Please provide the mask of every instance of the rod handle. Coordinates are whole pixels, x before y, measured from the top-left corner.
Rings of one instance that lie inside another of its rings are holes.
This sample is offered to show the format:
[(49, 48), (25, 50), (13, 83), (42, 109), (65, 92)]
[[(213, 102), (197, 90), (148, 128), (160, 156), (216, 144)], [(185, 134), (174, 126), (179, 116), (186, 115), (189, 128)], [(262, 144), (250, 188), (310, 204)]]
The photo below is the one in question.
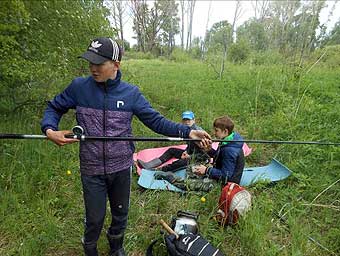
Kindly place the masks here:
[(174, 234), (176, 237), (176, 239), (179, 239), (179, 235), (169, 226), (168, 225), (163, 219), (160, 219), (159, 223), (164, 227), (169, 234)]
[(79, 135), (71, 134), (65, 134), (64, 137), (66, 138), (75, 139), (79, 139), (78, 136)]

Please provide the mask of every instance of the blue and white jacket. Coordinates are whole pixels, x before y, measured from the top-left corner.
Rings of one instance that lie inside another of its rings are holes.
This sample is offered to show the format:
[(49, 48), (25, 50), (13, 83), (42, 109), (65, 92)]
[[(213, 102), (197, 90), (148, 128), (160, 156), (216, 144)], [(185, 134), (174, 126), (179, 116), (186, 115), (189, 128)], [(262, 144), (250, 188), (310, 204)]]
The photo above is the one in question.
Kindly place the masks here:
[[(47, 129), (58, 130), (58, 125), (61, 118), (69, 109), (76, 109), (76, 117), (78, 125), (83, 127), (87, 136), (132, 136), (132, 128), (131, 126), (133, 114), (148, 127), (155, 132), (166, 136), (181, 137), (188, 138), (191, 129), (187, 126), (169, 121), (158, 112), (154, 110), (150, 104), (141, 93), (138, 87), (121, 81), (121, 73), (119, 70), (115, 79), (102, 83), (98, 83), (90, 76), (85, 78), (81, 77), (75, 78), (72, 82), (64, 91), (49, 102), (41, 122), (41, 129), (45, 134)], [(127, 141), (82, 141), (80, 144), (80, 169), (82, 174), (89, 175), (99, 175), (112, 173), (128, 169), (133, 163), (134, 143)]]

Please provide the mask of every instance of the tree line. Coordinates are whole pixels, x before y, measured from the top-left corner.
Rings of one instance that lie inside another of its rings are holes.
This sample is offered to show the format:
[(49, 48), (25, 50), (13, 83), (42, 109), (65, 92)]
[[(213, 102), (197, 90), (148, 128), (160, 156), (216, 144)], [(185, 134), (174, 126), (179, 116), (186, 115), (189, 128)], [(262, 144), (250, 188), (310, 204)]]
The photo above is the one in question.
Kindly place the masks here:
[[(330, 2), (331, 7), (328, 16), (328, 20), (324, 23), (320, 23), (320, 14), (327, 6), (326, 0), (304, 1), (277, 1), (259, 0), (253, 1), (254, 16), (237, 27), (238, 20), (242, 17), (243, 1), (236, 1), (234, 16), (232, 22), (225, 20), (215, 23), (209, 29), (208, 25), (212, 0), (207, 11), (206, 31), (205, 38), (193, 37), (192, 29), (196, 0), (187, 1), (183, 0), (176, 1), (172, 0), (166, 1), (158, 0), (151, 2), (144, 0), (130, 0), (128, 1), (116, 1), (111, 7), (117, 15), (113, 17), (121, 34), (124, 29), (124, 17), (133, 19), (135, 38), (137, 42), (134, 50), (144, 52), (150, 52), (156, 56), (162, 55), (169, 56), (176, 47), (188, 52), (193, 57), (203, 60), (208, 61), (221, 78), (227, 59), (233, 62), (241, 63), (247, 60), (252, 53), (267, 53), (287, 58), (298, 66), (302, 66), (305, 59), (313, 52), (328, 45), (335, 45), (340, 44), (340, 19), (331, 31), (327, 34), (327, 23), (332, 16), (337, 2)], [(174, 40), (175, 35), (180, 35), (180, 43), (176, 46)], [(125, 41), (123, 37), (117, 34), (121, 41)]]
[[(242, 17), (242, 1), (236, 1), (234, 18), (231, 24), (226, 19), (214, 24), (208, 29), (209, 18), (211, 14), (209, 8), (207, 18), (206, 36), (202, 38), (192, 37), (192, 29), (196, 0), (187, 1), (183, 0), (170, 0), (166, 1), (158, 0), (151, 2), (144, 0), (130, 0), (128, 1), (114, 1), (110, 7), (115, 26), (118, 30), (117, 37), (124, 42), (123, 33), (127, 18), (133, 20), (135, 36), (137, 43), (135, 47), (137, 51), (160, 53), (162, 47), (171, 52), (175, 46), (174, 35), (180, 35), (180, 42), (178, 46), (184, 50), (189, 50), (195, 47), (201, 47), (200, 52), (205, 52), (212, 48), (216, 48), (219, 43), (222, 48), (233, 43), (245, 43), (251, 50), (262, 51), (270, 49), (276, 49), (281, 53), (289, 56), (298, 49), (304, 53), (329, 44), (339, 44), (339, 21), (331, 32), (327, 34), (327, 20), (325, 24), (320, 24), (320, 13), (326, 6), (326, 0), (304, 1), (299, 0), (293, 1), (277, 1), (259, 0), (253, 1), (254, 16), (236, 28), (236, 22)], [(330, 2), (331, 9), (328, 15), (328, 19), (332, 17), (336, 2)]]

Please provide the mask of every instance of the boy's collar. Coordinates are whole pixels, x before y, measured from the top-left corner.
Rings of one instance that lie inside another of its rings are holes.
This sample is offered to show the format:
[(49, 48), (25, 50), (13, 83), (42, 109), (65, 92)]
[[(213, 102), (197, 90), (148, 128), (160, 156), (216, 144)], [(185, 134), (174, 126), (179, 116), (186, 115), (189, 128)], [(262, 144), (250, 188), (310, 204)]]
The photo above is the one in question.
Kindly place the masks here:
[(233, 131), (232, 133), (227, 136), (228, 137), (223, 138), (223, 140), (224, 141), (220, 142), (221, 147), (223, 145), (227, 145), (228, 143), (234, 139), (234, 137), (235, 133)]

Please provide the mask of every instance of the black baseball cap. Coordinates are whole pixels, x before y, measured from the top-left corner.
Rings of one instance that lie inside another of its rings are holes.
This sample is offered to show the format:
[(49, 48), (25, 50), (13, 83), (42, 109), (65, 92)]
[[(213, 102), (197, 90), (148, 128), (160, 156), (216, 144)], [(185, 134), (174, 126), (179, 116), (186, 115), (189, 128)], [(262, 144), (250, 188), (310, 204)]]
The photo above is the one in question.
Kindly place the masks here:
[(122, 50), (118, 43), (114, 40), (110, 38), (106, 37), (100, 37), (93, 40), (92, 41), (88, 47), (87, 51), (80, 56), (78, 56), (92, 63), (97, 64), (101, 64), (106, 61), (109, 60), (117, 61), (121, 61), (122, 55)]

